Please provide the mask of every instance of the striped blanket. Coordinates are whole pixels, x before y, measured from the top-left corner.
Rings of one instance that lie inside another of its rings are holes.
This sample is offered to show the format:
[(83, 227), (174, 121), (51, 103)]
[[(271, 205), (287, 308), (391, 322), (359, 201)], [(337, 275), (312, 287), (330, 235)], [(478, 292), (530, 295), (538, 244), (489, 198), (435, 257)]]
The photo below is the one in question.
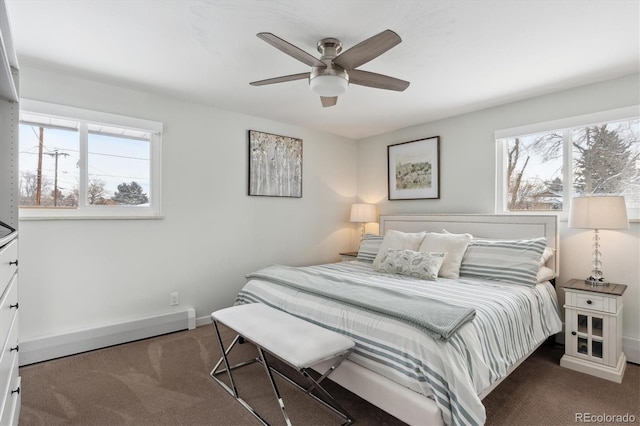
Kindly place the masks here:
[[(347, 277), (329, 273), (319, 268), (301, 268), (279, 265), (272, 265), (247, 275), (248, 279), (260, 279), (287, 286), (302, 291), (354, 306), (363, 310), (367, 310), (408, 323), (420, 328), (433, 337), (443, 339), (447, 339), (464, 324), (474, 318), (476, 311), (472, 308), (460, 306), (429, 298), (424, 295), (411, 295), (391, 289), (386, 289), (369, 285), (369, 279), (356, 276)], [(397, 308), (402, 305), (402, 309)]]
[(362, 309), (261, 278), (250, 279), (237, 296), (236, 304), (251, 303), (264, 303), (346, 335), (356, 342), (356, 350), (349, 356), (350, 360), (408, 388), (433, 398), (440, 409), (446, 424), (474, 425), (484, 424), (486, 417), (485, 411), (478, 395), (497, 380), (506, 376), (510, 367), (547, 337), (561, 331), (561, 325), (555, 291), (548, 282), (534, 287), (471, 279), (426, 281), (406, 276), (380, 273), (374, 271), (370, 264), (362, 262), (345, 262), (297, 268), (304, 273), (313, 273), (331, 276), (333, 280), (349, 282), (355, 279), (372, 287), (445, 302), (474, 309), (477, 316), (457, 331), (446, 341), (434, 338), (415, 326)]

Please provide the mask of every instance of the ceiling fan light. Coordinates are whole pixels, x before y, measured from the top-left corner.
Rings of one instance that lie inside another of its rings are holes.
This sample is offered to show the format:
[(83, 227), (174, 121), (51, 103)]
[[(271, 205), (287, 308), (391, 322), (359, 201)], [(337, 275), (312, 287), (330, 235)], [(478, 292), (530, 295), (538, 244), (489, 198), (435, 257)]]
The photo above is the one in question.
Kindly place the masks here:
[(343, 94), (346, 92), (348, 85), (348, 80), (340, 76), (330, 75), (320, 75), (310, 79), (310, 85), (311, 91), (320, 96), (325, 97), (335, 97)]

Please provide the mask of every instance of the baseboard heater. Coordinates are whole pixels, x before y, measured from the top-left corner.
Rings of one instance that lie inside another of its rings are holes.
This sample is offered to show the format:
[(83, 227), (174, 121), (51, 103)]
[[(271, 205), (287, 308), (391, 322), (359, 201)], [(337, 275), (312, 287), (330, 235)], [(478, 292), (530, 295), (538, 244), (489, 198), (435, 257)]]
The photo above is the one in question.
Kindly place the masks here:
[(20, 342), (20, 350), (19, 361), (22, 366), (88, 351), (178, 331), (192, 329), (196, 327), (195, 309), (189, 308), (169, 313), (150, 316), (95, 328), (74, 331)]

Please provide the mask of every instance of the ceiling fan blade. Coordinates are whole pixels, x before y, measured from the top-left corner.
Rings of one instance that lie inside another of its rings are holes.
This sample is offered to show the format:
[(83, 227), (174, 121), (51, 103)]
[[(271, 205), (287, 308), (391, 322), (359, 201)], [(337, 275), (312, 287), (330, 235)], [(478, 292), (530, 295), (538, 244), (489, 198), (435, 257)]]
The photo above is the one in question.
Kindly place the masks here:
[(401, 42), (402, 40), (396, 33), (390, 30), (386, 30), (350, 48), (335, 58), (333, 62), (345, 69), (351, 70), (370, 61), (375, 58), (384, 53)]
[(337, 96), (335, 97), (321, 97), (322, 106), (324, 107), (328, 107), (335, 106), (337, 103), (338, 98)]
[(349, 82), (353, 84), (382, 89), (398, 91), (404, 91), (410, 84), (410, 82), (384, 75), (360, 70), (349, 70)]
[(264, 32), (256, 34), (258, 37), (290, 56), (310, 66), (322, 67), (326, 67), (326, 64), (308, 53), (271, 33)]
[(302, 73), (284, 76), (257, 81), (249, 83), (250, 85), (255, 86), (259, 86), (272, 84), (285, 82), (304, 79), (308, 79), (311, 73), (307, 72), (306, 73)]

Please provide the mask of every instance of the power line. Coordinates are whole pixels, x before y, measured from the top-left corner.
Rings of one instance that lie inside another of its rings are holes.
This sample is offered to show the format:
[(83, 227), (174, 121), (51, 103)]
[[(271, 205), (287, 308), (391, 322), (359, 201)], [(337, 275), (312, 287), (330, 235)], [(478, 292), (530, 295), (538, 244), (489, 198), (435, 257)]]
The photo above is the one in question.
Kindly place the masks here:
[(58, 190), (58, 157), (61, 156), (67, 156), (71, 155), (67, 153), (62, 153), (57, 150), (56, 150), (52, 153), (45, 153), (43, 154), (48, 155), (54, 157), (55, 157), (55, 167), (54, 188), (54, 207), (57, 206)]
[[(150, 161), (150, 158), (140, 157), (127, 156), (115, 154), (110, 154), (95, 152), (88, 152), (88, 154), (93, 155), (112, 157), (127, 159), (147, 161)], [(21, 151), (18, 153), (22, 154), (37, 155), (37, 153), (25, 151)], [(64, 147), (64, 151), (79, 152), (78, 150), (69, 149)], [(53, 149), (57, 150), (60, 148), (55, 148)], [(33, 147), (32, 149), (37, 147)], [(46, 148), (49, 149), (51, 148)]]

